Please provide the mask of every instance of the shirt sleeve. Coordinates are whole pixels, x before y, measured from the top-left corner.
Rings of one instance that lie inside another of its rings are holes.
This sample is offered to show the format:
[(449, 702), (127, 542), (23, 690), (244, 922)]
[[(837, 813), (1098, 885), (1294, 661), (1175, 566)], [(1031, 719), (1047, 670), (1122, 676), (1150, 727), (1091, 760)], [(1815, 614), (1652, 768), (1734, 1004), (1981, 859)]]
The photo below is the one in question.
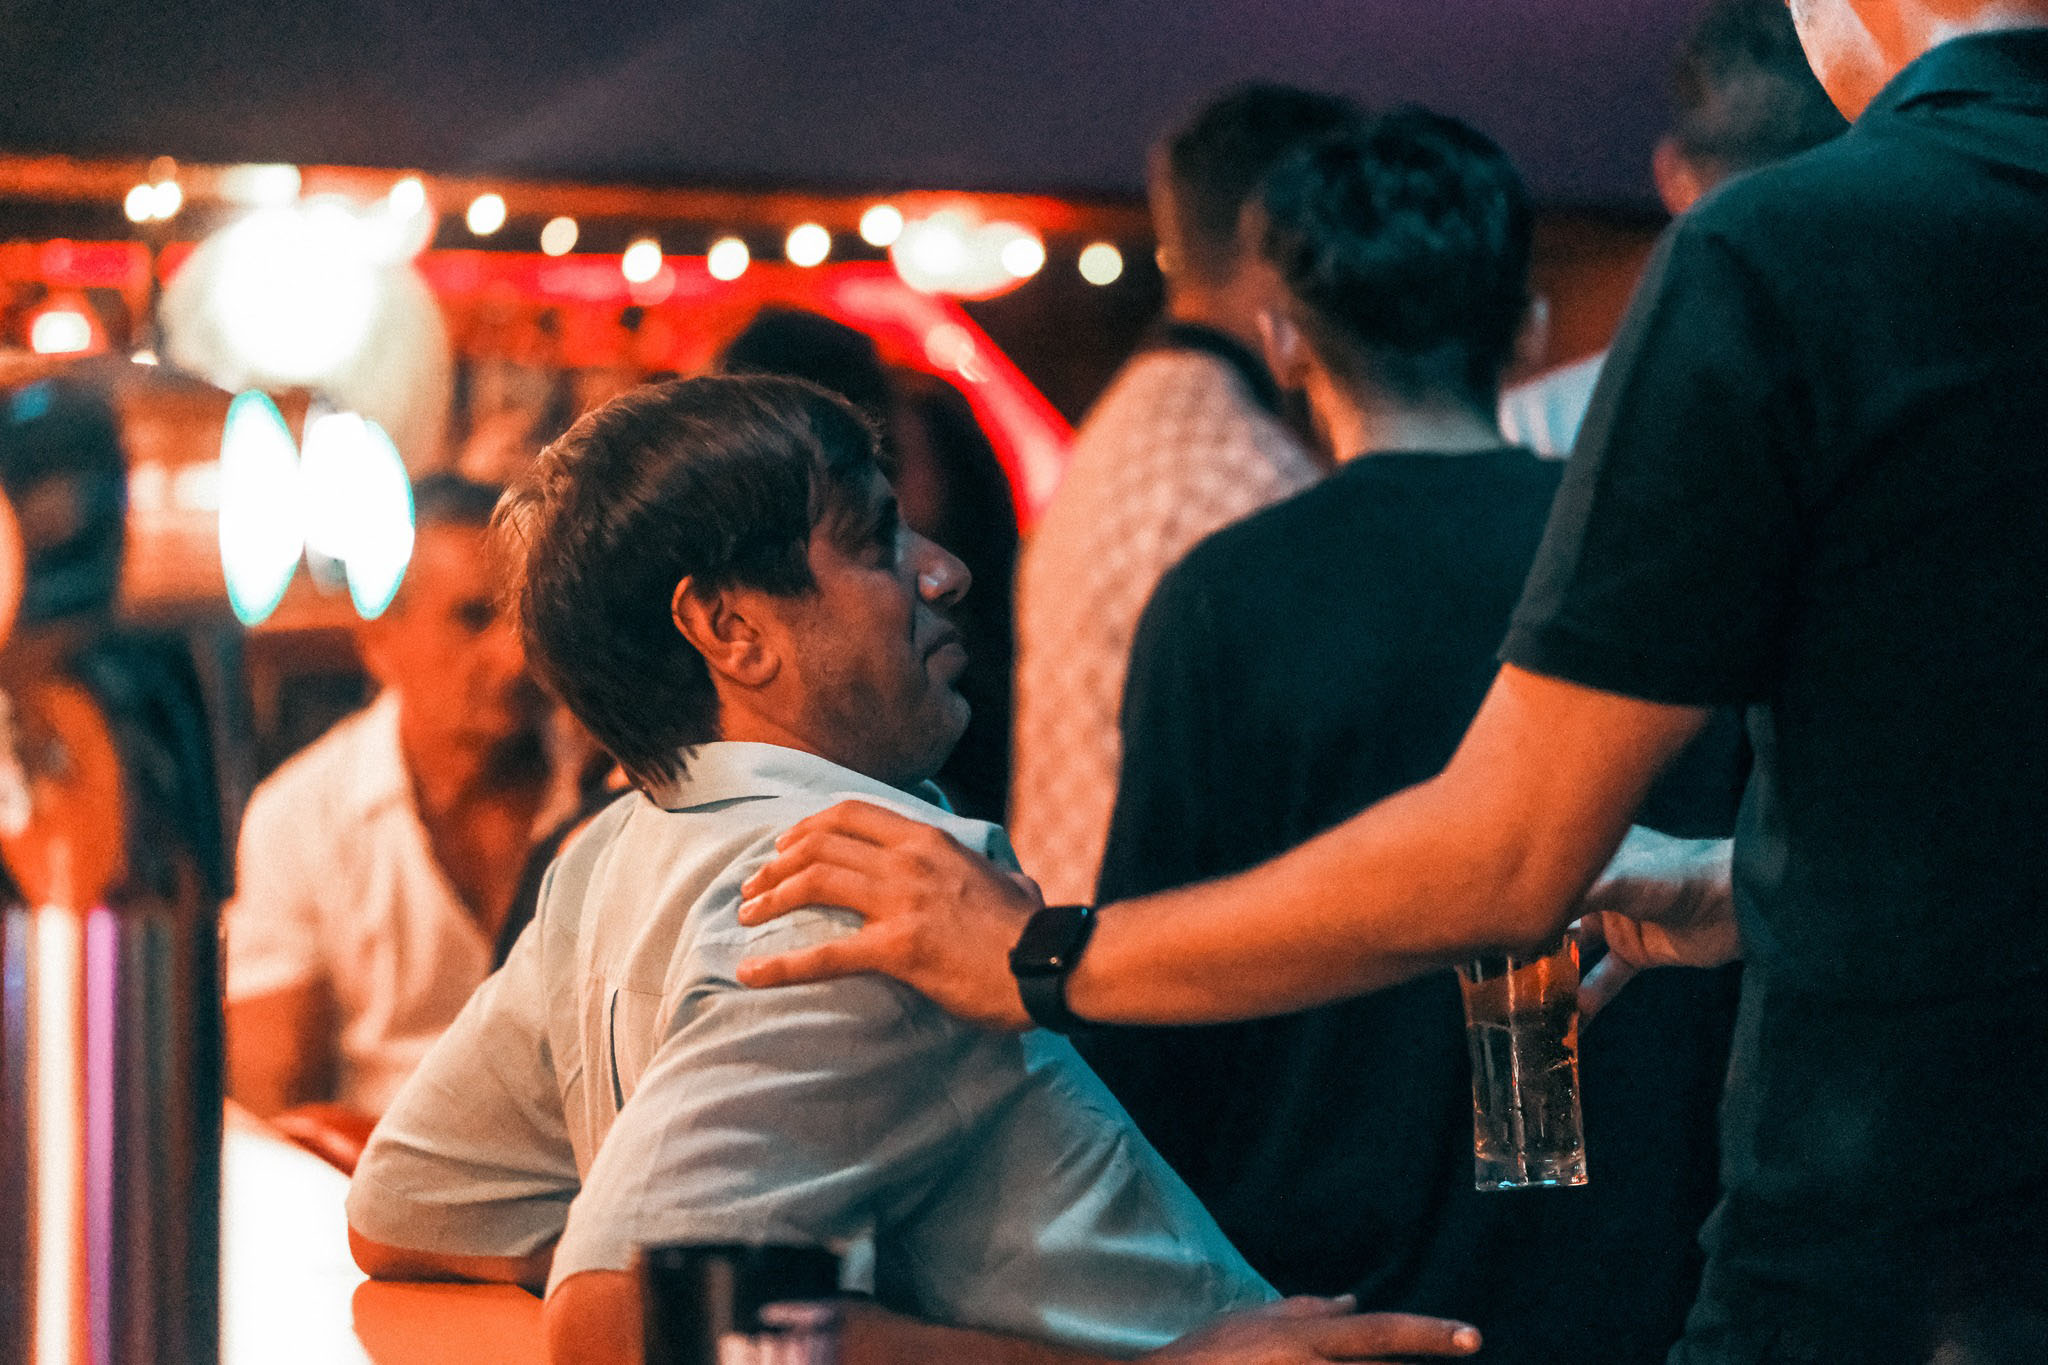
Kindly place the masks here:
[(237, 841), (236, 892), (223, 914), (225, 995), (231, 1003), (317, 982), (325, 977), (313, 854), (287, 803), (276, 790), (259, 790), (249, 803)]
[(1603, 374), (1501, 658), (1535, 672), (1653, 701), (1697, 705), (1758, 701), (1772, 691), (1793, 596), (1793, 574), (1800, 533), (1789, 471), (1811, 438), (1788, 331), (1762, 284), (1727, 243), (1689, 217), (1661, 241)]
[[(630, 1268), (638, 1246), (688, 1241), (794, 1241), (814, 1244), (856, 1240), (908, 1215), (943, 1175), (977, 1111), (999, 1088), (1001, 1039), (954, 1023), (896, 982), (870, 975), (756, 993), (719, 980), (695, 989), (599, 1148), (554, 1260), (553, 1282), (584, 1270)], [(806, 910), (749, 933), (737, 957), (785, 951), (852, 931), (846, 917)], [(984, 1080), (992, 1094), (976, 1096)]]
[(524, 1256), (559, 1236), (579, 1183), (548, 1040), (547, 999), (542, 970), (542, 918), (520, 936), (503, 967), (483, 983), (403, 1087), (377, 1126), (352, 1179), (347, 1203), (348, 1223), (362, 1234), (385, 1244), (441, 1254)]

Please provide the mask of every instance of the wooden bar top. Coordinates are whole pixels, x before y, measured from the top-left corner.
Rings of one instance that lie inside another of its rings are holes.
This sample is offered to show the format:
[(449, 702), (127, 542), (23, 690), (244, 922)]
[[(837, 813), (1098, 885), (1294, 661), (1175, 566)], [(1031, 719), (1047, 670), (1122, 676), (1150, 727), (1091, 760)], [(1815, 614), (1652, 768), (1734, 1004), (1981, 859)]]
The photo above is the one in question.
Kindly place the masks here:
[(473, 1365), (545, 1365), (538, 1299), (513, 1286), (371, 1282), (355, 1267), (346, 1244), (346, 1177), (233, 1104), (228, 1105), (223, 1157), (223, 1365)]

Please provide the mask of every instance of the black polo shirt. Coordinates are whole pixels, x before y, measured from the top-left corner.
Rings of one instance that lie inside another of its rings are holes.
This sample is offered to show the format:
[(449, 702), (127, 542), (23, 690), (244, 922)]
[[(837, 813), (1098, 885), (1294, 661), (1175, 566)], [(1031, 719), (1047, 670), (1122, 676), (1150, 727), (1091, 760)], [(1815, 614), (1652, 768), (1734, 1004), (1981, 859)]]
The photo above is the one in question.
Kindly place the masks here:
[[(1900, 1344), (1970, 1299), (1978, 1277), (2002, 1282), (2008, 1300), (2043, 1269), (2042, 1141), (2048, 1133), (2048, 395), (2048, 29), (1954, 39), (1905, 69), (1841, 140), (1726, 186), (1668, 232), (1619, 335), (1501, 657), (1534, 671), (1660, 702), (1748, 705), (1756, 763), (1739, 822), (1735, 877), (1750, 968), (1725, 1121), (1724, 1204), (1709, 1232), (1710, 1278), (1697, 1332), (1733, 1340), (1768, 1315)], [(2002, 1225), (2017, 1203), (2035, 1211), (2016, 1241)]]

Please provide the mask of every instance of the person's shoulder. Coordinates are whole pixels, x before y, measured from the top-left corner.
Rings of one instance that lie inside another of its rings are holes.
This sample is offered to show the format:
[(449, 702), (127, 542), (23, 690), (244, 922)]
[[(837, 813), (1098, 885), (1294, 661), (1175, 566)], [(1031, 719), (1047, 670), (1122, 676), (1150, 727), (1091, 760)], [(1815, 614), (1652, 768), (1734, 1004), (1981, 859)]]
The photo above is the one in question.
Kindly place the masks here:
[(342, 819), (361, 805), (359, 799), (371, 786), (384, 786), (383, 770), (396, 762), (395, 739), (386, 743), (382, 732), (392, 726), (381, 701), (348, 715), (286, 760), (256, 786), (249, 799), (245, 819), (287, 816), (295, 820), (326, 821)]
[(1897, 153), (1882, 140), (1855, 130), (1789, 158), (1736, 175), (1712, 189), (1673, 225), (1677, 236), (1720, 241), (1745, 257), (1775, 259), (1805, 251), (1805, 244), (1819, 238), (1837, 240), (1846, 227), (1868, 230), (1873, 195), (1889, 200), (1899, 192), (1919, 193), (1910, 182), (1902, 187)]

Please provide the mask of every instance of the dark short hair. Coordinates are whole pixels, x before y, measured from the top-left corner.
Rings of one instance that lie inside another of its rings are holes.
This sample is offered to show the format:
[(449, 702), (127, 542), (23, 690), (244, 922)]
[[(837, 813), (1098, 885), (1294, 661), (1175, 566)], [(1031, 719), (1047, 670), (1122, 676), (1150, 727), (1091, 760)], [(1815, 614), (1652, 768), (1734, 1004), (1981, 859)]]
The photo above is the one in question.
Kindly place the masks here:
[(1300, 149), (1278, 164), (1263, 189), (1264, 253), (1280, 273), (1319, 356), (1345, 376), (1410, 401), (1452, 397), (1491, 414), (1527, 305), (1533, 214), (1527, 190), (1503, 151), (1488, 137), (1453, 118), (1407, 107)]
[(1174, 188), (1174, 223), (1189, 259), (1184, 264), (1196, 276), (1215, 282), (1227, 277), (1239, 254), (1238, 235), (1241, 211), (1276, 162), (1299, 146), (1361, 118), (1359, 106), (1344, 97), (1272, 83), (1245, 83), (1226, 90), (1161, 140), (1155, 152)]
[(1796, 155), (1839, 134), (1848, 126), (1810, 68), (1784, 0), (1711, 0), (1681, 47), (1672, 75), (1673, 140), (1688, 160), (1712, 164), (1729, 176)]
[(530, 666), (633, 777), (643, 785), (673, 778), (682, 770), (681, 750), (718, 738), (718, 708), (708, 666), (672, 622), (671, 601), (677, 582), (688, 577), (700, 592), (742, 585), (785, 597), (815, 590), (807, 554), (812, 533), (821, 527), (851, 546), (860, 533), (866, 481), (878, 466), (875, 430), (851, 404), (810, 382), (771, 376), (711, 376), (641, 387), (597, 408), (544, 450), (500, 504), (496, 522), (506, 541), (516, 615)]
[(773, 374), (806, 379), (848, 399), (878, 422), (886, 422), (892, 402), (887, 374), (876, 345), (867, 334), (820, 314), (781, 306), (766, 306), (759, 311), (720, 353), (718, 368), (726, 374)]
[(437, 472), (420, 477), (412, 485), (415, 525), (444, 525), (488, 529), (504, 489), (501, 485), (479, 482), (451, 472)]

